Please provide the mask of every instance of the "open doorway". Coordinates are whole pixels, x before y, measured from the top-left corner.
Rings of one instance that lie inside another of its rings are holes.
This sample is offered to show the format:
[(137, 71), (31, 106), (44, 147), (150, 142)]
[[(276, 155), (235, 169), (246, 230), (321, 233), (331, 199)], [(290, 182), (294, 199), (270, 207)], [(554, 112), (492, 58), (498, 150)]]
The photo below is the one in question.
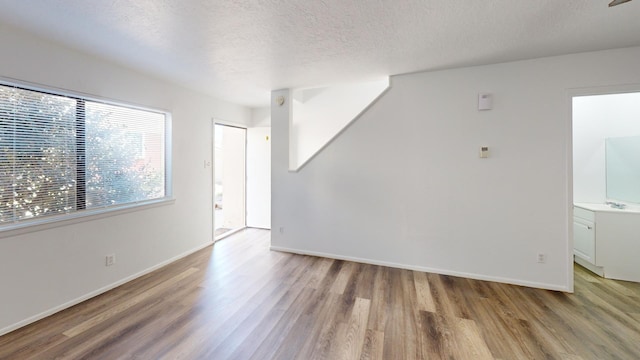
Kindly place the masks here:
[(590, 271), (603, 278), (640, 282), (640, 269), (637, 265), (637, 255), (640, 251), (640, 242), (636, 241), (640, 228), (640, 89), (614, 89), (608, 93), (597, 92), (572, 96), (573, 160), (573, 249), (575, 262)]
[(235, 232), (242, 229), (246, 226), (246, 129), (233, 126), (215, 123), (214, 128), (214, 230), (214, 240), (218, 240)]

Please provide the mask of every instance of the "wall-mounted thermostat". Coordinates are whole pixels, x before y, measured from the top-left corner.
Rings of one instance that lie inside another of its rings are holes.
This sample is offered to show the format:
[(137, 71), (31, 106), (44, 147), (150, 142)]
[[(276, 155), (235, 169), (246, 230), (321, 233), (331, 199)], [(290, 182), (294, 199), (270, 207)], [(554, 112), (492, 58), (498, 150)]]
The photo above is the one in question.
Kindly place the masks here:
[(488, 158), (489, 156), (489, 148), (485, 146), (481, 146), (483, 147), (480, 147), (480, 158)]
[(478, 110), (491, 110), (492, 108), (492, 94), (488, 93), (481, 93), (479, 94), (478, 95)]

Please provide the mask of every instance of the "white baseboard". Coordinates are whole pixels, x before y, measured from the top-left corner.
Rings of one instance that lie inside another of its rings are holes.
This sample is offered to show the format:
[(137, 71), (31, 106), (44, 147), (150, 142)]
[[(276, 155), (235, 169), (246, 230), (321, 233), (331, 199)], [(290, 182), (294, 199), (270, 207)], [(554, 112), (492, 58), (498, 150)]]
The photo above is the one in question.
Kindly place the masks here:
[(594, 265), (583, 259), (578, 256), (574, 256), (574, 261), (578, 264), (596, 274), (600, 276), (601, 277), (605, 277), (604, 270), (604, 269), (605, 268)]
[(108, 285), (84, 295), (60, 305), (52, 308), (14, 324), (8, 326), (4, 328), (0, 329), (0, 336), (8, 333), (66, 309), (106, 292), (126, 283), (156, 270), (160, 268), (212, 245), (212, 242), (208, 242), (193, 249), (174, 257), (146, 269), (142, 271)]
[(440, 274), (479, 280), (495, 282), (529, 287), (550, 290), (566, 292), (573, 292), (566, 286), (561, 286), (554, 284), (550, 284), (526, 281), (515, 279), (499, 277), (489, 276), (479, 274), (460, 272), (442, 269), (419, 266), (395, 263), (383, 261), (338, 255), (334, 254), (310, 251), (281, 247), (271, 245), (270, 249), (275, 251), (314, 256), (339, 260), (342, 260), (381, 266)]

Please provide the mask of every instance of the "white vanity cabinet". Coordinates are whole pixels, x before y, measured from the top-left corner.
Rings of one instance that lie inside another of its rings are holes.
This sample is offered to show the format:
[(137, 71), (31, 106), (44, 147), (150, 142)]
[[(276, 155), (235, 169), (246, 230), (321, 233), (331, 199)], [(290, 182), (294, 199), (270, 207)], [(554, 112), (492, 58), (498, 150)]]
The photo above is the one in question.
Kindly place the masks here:
[(577, 207), (574, 207), (574, 221), (573, 225), (574, 235), (574, 255), (588, 262), (593, 265), (597, 265), (596, 260), (596, 244), (595, 221), (595, 212)]
[(581, 203), (574, 206), (574, 253), (576, 262), (597, 274), (606, 278), (640, 282), (640, 209), (614, 209), (604, 204), (585, 204)]

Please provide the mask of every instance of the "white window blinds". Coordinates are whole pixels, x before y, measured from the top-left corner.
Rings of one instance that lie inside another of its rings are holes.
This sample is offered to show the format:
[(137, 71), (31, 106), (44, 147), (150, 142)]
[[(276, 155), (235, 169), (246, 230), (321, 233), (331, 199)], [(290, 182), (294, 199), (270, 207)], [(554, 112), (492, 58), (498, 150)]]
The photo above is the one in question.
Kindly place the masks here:
[(164, 133), (165, 115), (151, 112), (92, 102), (86, 102), (86, 207), (90, 208), (127, 203), (165, 197), (165, 184)]
[(69, 213), (86, 209), (141, 202), (165, 197), (166, 191), (165, 147), (166, 135), (165, 129), (166, 115), (162, 113), (103, 103), (84, 98), (38, 91), (4, 85), (0, 85), (0, 225), (40, 217)]

